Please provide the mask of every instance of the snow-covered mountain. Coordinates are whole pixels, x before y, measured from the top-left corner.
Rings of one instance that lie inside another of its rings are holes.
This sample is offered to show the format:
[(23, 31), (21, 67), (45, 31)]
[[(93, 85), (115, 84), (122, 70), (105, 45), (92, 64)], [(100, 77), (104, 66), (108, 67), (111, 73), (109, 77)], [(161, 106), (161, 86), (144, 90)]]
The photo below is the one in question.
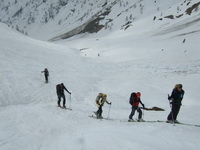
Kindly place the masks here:
[(188, 18), (195, 13), (199, 13), (199, 8), (200, 2), (197, 0), (167, 0), (169, 1), (161, 0), (134, 0), (130, 1), (126, 0), (72, 0), (74, 1), (66, 0), (30, 0), (26, 1), (12, 0), (1, 0), (0, 11), (0, 21), (7, 24), (12, 27), (23, 33), (35, 38), (40, 39), (47, 40), (52, 39), (56, 40), (70, 37), (77, 34), (86, 33), (90, 33), (103, 32), (109, 33), (113, 31), (121, 29), (125, 30), (129, 27), (134, 25), (137, 21), (143, 18), (150, 17), (150, 22), (154, 22), (156, 24), (161, 22), (165, 24), (174, 21), (174, 22), (182, 20), (182, 18)]
[[(64, 150), (68, 149), (79, 150), (108, 150), (112, 149), (119, 150), (139, 149), (144, 150), (178, 150), (197, 150), (200, 146), (200, 140), (199, 127), (184, 125), (162, 123), (138, 122), (131, 123), (127, 122), (131, 109), (129, 99), (130, 93), (140, 91), (142, 95), (141, 99), (147, 108), (151, 108), (155, 106), (162, 108), (166, 111), (143, 111), (143, 119), (147, 121), (161, 120), (165, 121), (170, 111), (170, 107), (167, 97), (177, 83), (182, 83), (185, 93), (178, 117), (179, 122), (200, 125), (199, 112), (200, 103), (198, 94), (200, 87), (199, 75), (200, 71), (200, 60), (199, 43), (200, 33), (199, 29), (200, 23), (199, 1), (195, 0), (150, 0), (95, 1), (69, 0), (31, 0), (27, 1), (13, 0), (0, 0), (0, 7), (0, 58), (0, 150), (39, 150)], [(103, 109), (103, 117), (108, 117), (113, 120), (99, 120), (87, 117), (97, 110), (95, 99), (99, 92), (107, 93), (108, 101), (112, 102), (111, 107), (105, 103)], [(63, 82), (72, 94), (70, 98), (66, 91), (67, 105), (73, 111), (61, 109), (57, 107), (56, 85)], [(50, 72), (49, 84), (44, 84), (44, 75), (40, 73), (46, 66)], [(22, 31), (29, 36), (21, 34), (14, 29)], [(138, 117), (137, 111), (133, 119)]]

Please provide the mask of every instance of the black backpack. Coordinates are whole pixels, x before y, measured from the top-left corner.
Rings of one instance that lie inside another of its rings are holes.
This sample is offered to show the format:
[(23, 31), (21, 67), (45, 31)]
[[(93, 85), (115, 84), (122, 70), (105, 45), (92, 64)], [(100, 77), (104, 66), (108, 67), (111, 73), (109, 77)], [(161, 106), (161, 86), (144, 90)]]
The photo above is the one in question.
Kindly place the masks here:
[(58, 96), (61, 92), (61, 85), (59, 84), (56, 85), (56, 90)]
[(136, 93), (134, 91), (133, 94), (132, 92), (129, 100), (129, 104), (132, 105), (133, 105), (133, 104), (135, 97), (137, 97)]

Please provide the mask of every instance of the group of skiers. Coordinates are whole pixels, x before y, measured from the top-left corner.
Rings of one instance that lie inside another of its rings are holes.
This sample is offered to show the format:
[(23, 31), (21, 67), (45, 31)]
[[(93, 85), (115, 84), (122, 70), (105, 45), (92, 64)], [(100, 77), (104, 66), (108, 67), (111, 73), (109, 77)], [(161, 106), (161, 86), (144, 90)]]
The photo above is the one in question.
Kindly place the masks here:
[[(171, 96), (168, 95), (168, 99), (170, 104), (171, 110), (167, 118), (167, 122), (172, 123), (179, 123), (178, 119), (177, 121), (177, 116), (180, 110), (181, 104), (182, 106), (182, 101), (184, 94), (184, 90), (181, 88), (183, 88), (182, 84), (176, 84), (171, 94)], [(145, 108), (145, 107), (140, 98), (141, 97), (141, 93), (139, 92), (135, 93), (132, 93), (130, 97), (130, 101), (129, 101), (132, 106), (132, 110), (129, 116), (129, 120), (127, 120), (131, 122), (134, 121), (132, 118), (134, 115), (136, 110), (137, 110), (139, 114), (138, 116), (138, 120), (139, 122), (143, 122), (144, 120), (142, 118), (142, 112), (140, 107), (138, 107), (139, 103)]]
[[(179, 123), (178, 119), (177, 121), (177, 116), (180, 110), (181, 104), (182, 106), (182, 101), (184, 94), (184, 92), (182, 84), (176, 84), (171, 94), (171, 96), (168, 95), (168, 99), (170, 104), (171, 110), (167, 118), (167, 122), (172, 123)], [(132, 107), (131, 112), (129, 116), (129, 122), (134, 122), (133, 116), (134, 116), (136, 110), (138, 113), (138, 117), (137, 121), (140, 122), (144, 122), (144, 120), (142, 118), (142, 111), (140, 106), (139, 108), (139, 104), (141, 104), (144, 109), (145, 107), (146, 106), (142, 103), (141, 98), (141, 93), (139, 92), (132, 92), (130, 96), (129, 103), (130, 103)], [(97, 118), (99, 119), (103, 118), (102, 116), (102, 112), (103, 112), (102, 108), (105, 102), (110, 105), (111, 105), (111, 102), (108, 102), (107, 97), (107, 95), (100, 92), (96, 98), (96, 102), (98, 109), (96, 112), (94, 112)]]
[[(65, 108), (66, 108), (66, 100), (64, 92), (65, 89), (71, 96), (71, 91), (70, 93), (62, 82), (61, 84), (57, 84), (56, 87), (56, 91), (58, 99), (58, 103), (57, 101), (58, 107)], [(47, 68), (45, 68), (43, 72), (42, 70), (41, 73), (44, 73), (45, 79), (45, 83), (48, 83), (49, 72)], [(63, 105), (62, 106), (60, 105), (61, 101), (61, 98), (63, 98)]]
[[(171, 96), (168, 95), (168, 98), (170, 105), (171, 110), (167, 118), (167, 122), (172, 123), (178, 123), (177, 118), (180, 108), (182, 104), (182, 100), (184, 95), (184, 92), (182, 84), (176, 84), (171, 94)], [(138, 115), (138, 122), (144, 122), (144, 120), (142, 118), (142, 111), (140, 106), (139, 108), (139, 104), (141, 104), (144, 109), (145, 107), (146, 106), (142, 103), (141, 98), (141, 93), (139, 92), (132, 92), (130, 96), (129, 102), (131, 105), (132, 106), (130, 115), (129, 116), (129, 122), (134, 122), (133, 116), (134, 116), (136, 110), (139, 114)], [(102, 115), (103, 112), (102, 107), (103, 107), (105, 102), (110, 105), (111, 105), (111, 102), (108, 102), (107, 98), (107, 94), (101, 93), (99, 93), (96, 98), (96, 102), (98, 109), (96, 112), (94, 112), (98, 120), (103, 118)], [(58, 103), (57, 101), (58, 107), (66, 108), (66, 100), (64, 92), (65, 89), (71, 96), (71, 92), (69, 92), (63, 83), (56, 85), (56, 90), (58, 98)], [(45, 68), (43, 72), (42, 70), (41, 73), (44, 73), (46, 83), (48, 83), (48, 80), (49, 72), (47, 68)], [(61, 98), (63, 98), (63, 103), (62, 107), (60, 104), (61, 102)]]

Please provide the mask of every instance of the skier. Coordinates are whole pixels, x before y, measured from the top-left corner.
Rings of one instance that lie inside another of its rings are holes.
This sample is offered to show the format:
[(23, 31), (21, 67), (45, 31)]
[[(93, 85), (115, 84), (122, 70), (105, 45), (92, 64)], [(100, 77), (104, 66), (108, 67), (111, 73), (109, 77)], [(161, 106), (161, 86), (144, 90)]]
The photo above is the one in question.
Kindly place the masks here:
[(96, 113), (97, 119), (102, 119), (103, 118), (102, 115), (103, 111), (102, 108), (105, 102), (110, 105), (111, 105), (111, 102), (108, 102), (107, 97), (107, 95), (102, 93), (99, 93), (96, 99), (96, 102), (98, 109), (95, 113), (94, 111), (95, 115)]
[(142, 111), (140, 107), (137, 106), (139, 106), (139, 102), (143, 107), (144, 109), (145, 107), (143, 103), (142, 104), (140, 97), (141, 97), (141, 93), (140, 92), (134, 93), (136, 92), (133, 92), (130, 97), (130, 103), (132, 106), (132, 110), (129, 116), (129, 120), (127, 121), (132, 122), (136, 121), (135, 120), (131, 118), (134, 116), (136, 110), (137, 110), (139, 114), (138, 117), (138, 122), (144, 122), (144, 120), (142, 118)]
[(180, 108), (182, 104), (182, 100), (184, 95), (184, 90), (181, 88), (183, 87), (182, 84), (176, 84), (171, 94), (171, 96), (168, 95), (168, 99), (170, 103), (171, 109), (171, 111), (167, 118), (167, 122), (169, 122), (180, 123), (177, 120), (177, 116), (179, 112)]
[(45, 68), (43, 72), (42, 70), (41, 73), (44, 73), (45, 78), (45, 82), (48, 83), (48, 80), (49, 72), (47, 68)]
[(56, 87), (57, 94), (58, 98), (58, 107), (61, 107), (60, 102), (61, 102), (61, 98), (63, 98), (63, 108), (66, 108), (65, 103), (66, 105), (66, 100), (64, 92), (65, 89), (71, 96), (71, 92), (68, 91), (66, 87), (65, 87), (63, 83), (60, 84), (59, 83)]

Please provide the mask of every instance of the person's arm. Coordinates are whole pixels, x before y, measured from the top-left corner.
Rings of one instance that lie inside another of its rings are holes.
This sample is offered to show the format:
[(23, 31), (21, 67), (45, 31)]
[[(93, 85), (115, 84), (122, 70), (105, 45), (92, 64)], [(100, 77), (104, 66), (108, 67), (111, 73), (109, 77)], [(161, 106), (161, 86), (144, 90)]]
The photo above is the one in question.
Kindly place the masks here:
[(182, 102), (184, 94), (184, 90), (183, 91), (182, 89), (181, 94), (179, 102), (181, 106), (182, 104)]
[(106, 103), (110, 105), (111, 105), (111, 102), (107, 102), (109, 101), (106, 99)]
[(182, 100), (185, 92), (183, 89), (181, 92), (182, 96), (181, 94), (181, 100)]
[(71, 94), (71, 91), (70, 93), (64, 85), (64, 89), (70, 94)]
[(168, 94), (168, 99), (171, 105), (173, 103), (175, 98), (177, 94), (176, 90), (174, 88), (172, 92), (170, 97)]
[(139, 102), (143, 107), (144, 109), (145, 107), (145, 106), (140, 99)]

